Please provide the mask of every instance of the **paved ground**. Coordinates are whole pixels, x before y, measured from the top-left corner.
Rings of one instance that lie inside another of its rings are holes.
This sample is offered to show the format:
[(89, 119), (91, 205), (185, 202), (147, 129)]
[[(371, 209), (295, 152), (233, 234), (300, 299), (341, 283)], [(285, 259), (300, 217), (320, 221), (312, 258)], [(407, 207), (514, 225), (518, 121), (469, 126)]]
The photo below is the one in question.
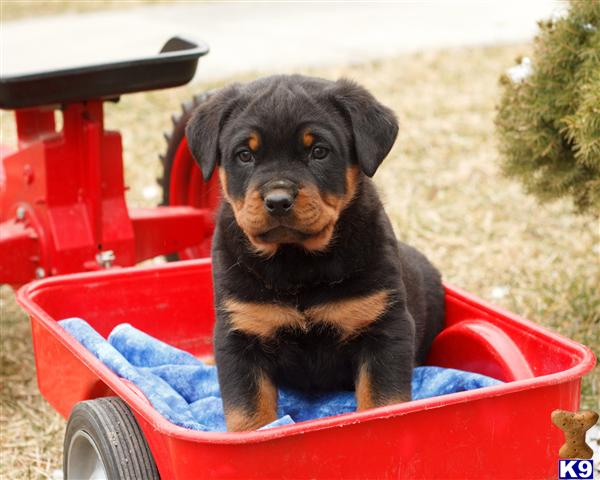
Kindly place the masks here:
[(84, 14), (73, 14), (5, 22), (0, 32), (0, 72), (4, 75), (128, 58), (156, 52), (165, 40), (175, 34), (204, 39), (211, 45), (211, 52), (199, 69), (199, 78), (215, 79), (246, 71), (283, 70), (295, 67), (354, 62), (390, 56), (415, 50), (453, 46), (492, 44), (523, 41), (532, 37), (536, 29), (536, 21), (564, 8), (564, 4), (551, 0), (523, 0), (485, 1), (438, 0), (425, 2), (375, 3), (319, 3), (305, 2), (283, 3), (201, 3), (187, 2)]

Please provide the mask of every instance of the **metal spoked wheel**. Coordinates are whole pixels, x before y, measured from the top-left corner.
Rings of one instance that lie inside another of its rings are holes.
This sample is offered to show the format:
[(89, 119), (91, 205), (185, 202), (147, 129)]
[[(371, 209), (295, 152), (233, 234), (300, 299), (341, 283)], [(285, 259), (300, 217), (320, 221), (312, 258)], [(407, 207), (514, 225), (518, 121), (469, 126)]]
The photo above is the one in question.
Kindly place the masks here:
[[(208, 92), (196, 96), (190, 101), (183, 104), (181, 114), (172, 116), (173, 127), (171, 133), (165, 135), (167, 142), (167, 150), (165, 155), (161, 155), (161, 161), (163, 165), (163, 176), (158, 182), (163, 188), (163, 205), (181, 205), (207, 209), (213, 211), (217, 208), (220, 196), (219, 181), (216, 173), (207, 183), (203, 179), (201, 171), (189, 150), (185, 136), (185, 127), (195, 108), (210, 97), (213, 92)], [(176, 254), (167, 256), (169, 260), (202, 258), (210, 256), (210, 237), (201, 244), (187, 248)]]
[(157, 468), (144, 436), (133, 414), (127, 405), (119, 397), (109, 397), (77, 403), (70, 416), (65, 433), (63, 469), (65, 480), (110, 480), (114, 479), (133, 480), (141, 479), (148, 480), (159, 480), (159, 476)]

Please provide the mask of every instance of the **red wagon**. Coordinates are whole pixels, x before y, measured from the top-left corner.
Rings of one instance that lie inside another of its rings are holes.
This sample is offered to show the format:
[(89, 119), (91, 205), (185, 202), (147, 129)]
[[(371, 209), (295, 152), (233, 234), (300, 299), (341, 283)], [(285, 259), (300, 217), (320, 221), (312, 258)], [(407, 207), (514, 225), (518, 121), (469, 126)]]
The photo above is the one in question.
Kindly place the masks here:
[(64, 276), (35, 282), (20, 289), (18, 299), (31, 316), (39, 387), (44, 397), (66, 418), (79, 402), (115, 396), (127, 404), (141, 430), (162, 479), (220, 478), (551, 478), (557, 475), (558, 450), (563, 441), (562, 432), (551, 424), (550, 415), (553, 409), (578, 410), (581, 377), (594, 366), (594, 357), (589, 349), (451, 287), (446, 287), (447, 317), (445, 330), (437, 337), (431, 352), (430, 363), (491, 375), (508, 383), (496, 386), (249, 433), (208, 433), (189, 430), (173, 425), (156, 412), (136, 387), (116, 375), (56, 324), (59, 319), (79, 315), (105, 337), (119, 323), (127, 322), (151, 335), (201, 357), (210, 354), (214, 313), (209, 259), (179, 262), (152, 268), (129, 268)]
[[(120, 135), (104, 129), (102, 104), (125, 93), (184, 84), (192, 78), (199, 57), (208, 49), (181, 39), (171, 39), (158, 56), (133, 61), (0, 80), (0, 107), (15, 109), (19, 142), (17, 151), (3, 150), (0, 177), (0, 282), (20, 286), (36, 277), (48, 277), (23, 286), (18, 293), (19, 302), (30, 313), (40, 393), (69, 421), (65, 443), (66, 478), (115, 478), (114, 472), (125, 472), (124, 478), (546, 478), (555, 477), (562, 433), (551, 424), (550, 413), (555, 409), (578, 410), (581, 378), (596, 362), (589, 349), (451, 287), (446, 287), (447, 316), (445, 329), (434, 342), (428, 363), (485, 374), (506, 381), (502, 385), (248, 433), (203, 433), (175, 426), (158, 414), (134, 385), (118, 377), (56, 324), (62, 318), (80, 316), (105, 337), (118, 324), (126, 322), (166, 342), (201, 357), (212, 353), (213, 310), (210, 259), (193, 260), (156, 267), (127, 268), (144, 259), (163, 254), (187, 258), (205, 257), (209, 250), (213, 211), (219, 199), (216, 178), (204, 184), (184, 141), (183, 127), (192, 107), (206, 96), (196, 97), (175, 119), (164, 164), (164, 206), (153, 209), (131, 209), (125, 204)], [(55, 110), (63, 113), (63, 128), (58, 132), (54, 120)]]

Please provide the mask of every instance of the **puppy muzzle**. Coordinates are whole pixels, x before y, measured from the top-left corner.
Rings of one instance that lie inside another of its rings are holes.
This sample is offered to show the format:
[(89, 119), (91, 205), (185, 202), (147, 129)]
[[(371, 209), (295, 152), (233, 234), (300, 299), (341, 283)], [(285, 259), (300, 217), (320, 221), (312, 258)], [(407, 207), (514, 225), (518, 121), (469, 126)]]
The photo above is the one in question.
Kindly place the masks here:
[(284, 217), (289, 215), (293, 212), (294, 203), (298, 194), (298, 187), (293, 182), (286, 180), (270, 181), (261, 188), (261, 196), (263, 200), (264, 206), (269, 215), (276, 217)]

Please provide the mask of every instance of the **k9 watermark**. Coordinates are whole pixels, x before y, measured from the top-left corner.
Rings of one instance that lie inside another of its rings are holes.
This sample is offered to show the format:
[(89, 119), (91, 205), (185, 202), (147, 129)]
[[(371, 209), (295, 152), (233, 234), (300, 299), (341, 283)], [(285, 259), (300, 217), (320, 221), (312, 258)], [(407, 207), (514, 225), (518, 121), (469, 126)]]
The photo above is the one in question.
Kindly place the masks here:
[(558, 463), (559, 471), (559, 480), (590, 480), (594, 478), (594, 469), (592, 460), (562, 459)]

